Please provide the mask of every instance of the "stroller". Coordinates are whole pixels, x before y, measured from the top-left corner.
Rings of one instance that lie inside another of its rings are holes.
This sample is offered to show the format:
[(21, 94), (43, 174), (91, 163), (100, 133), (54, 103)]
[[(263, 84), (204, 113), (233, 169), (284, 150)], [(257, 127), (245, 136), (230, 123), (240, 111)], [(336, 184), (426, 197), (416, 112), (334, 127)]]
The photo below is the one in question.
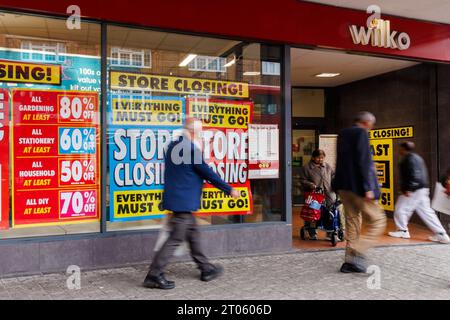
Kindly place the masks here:
[(312, 227), (302, 227), (300, 230), (300, 238), (305, 241), (308, 234), (308, 238), (311, 230), (319, 229), (325, 231), (329, 236), (333, 247), (337, 245), (338, 241), (344, 241), (344, 233), (341, 228), (340, 215), (338, 208), (341, 202), (337, 199), (329, 208), (325, 204), (325, 196), (324, 192), (321, 188), (317, 188), (314, 192), (305, 192), (305, 204), (300, 214), (301, 218), (305, 221), (312, 222), (316, 225)]

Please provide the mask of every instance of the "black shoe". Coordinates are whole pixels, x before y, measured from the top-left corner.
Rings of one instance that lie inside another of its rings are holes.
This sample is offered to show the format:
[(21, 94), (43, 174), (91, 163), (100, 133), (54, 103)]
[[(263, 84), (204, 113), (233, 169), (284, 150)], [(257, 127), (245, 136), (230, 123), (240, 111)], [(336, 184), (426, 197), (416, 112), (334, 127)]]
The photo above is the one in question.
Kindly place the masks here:
[(348, 263), (344, 263), (341, 267), (340, 272), (345, 273), (366, 273), (367, 271), (367, 269), (361, 266), (360, 266), (353, 264)]
[(207, 271), (202, 272), (201, 275), (201, 280), (207, 282), (213, 280), (217, 278), (221, 275), (223, 274), (223, 267), (219, 266), (221, 265), (216, 265), (214, 269)]
[(175, 283), (174, 281), (170, 281), (165, 278), (164, 274), (158, 275), (160, 276), (153, 276), (148, 274), (145, 279), (143, 285), (144, 287), (149, 288), (157, 288), (166, 290), (175, 288)]

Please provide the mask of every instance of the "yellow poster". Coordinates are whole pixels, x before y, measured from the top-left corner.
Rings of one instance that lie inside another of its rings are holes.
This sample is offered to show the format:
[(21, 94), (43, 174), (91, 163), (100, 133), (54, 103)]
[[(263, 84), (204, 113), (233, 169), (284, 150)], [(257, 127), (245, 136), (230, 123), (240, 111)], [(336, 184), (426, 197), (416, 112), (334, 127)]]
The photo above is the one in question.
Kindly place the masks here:
[[(133, 218), (139, 218), (152, 216), (157, 217), (168, 213), (168, 211), (163, 210), (162, 205), (163, 190), (159, 189), (153, 190), (141, 190), (119, 191), (114, 191), (114, 219)], [(240, 192), (240, 198), (234, 199), (220, 190), (212, 187), (204, 188), (202, 192), (201, 209), (196, 213), (216, 213), (237, 214), (248, 213), (252, 211), (252, 201), (248, 186), (234, 188)]]
[(393, 171), (393, 139), (384, 139), (376, 140), (374, 139), (370, 141), (373, 157), (375, 164), (378, 181), (380, 185), (381, 191), (380, 203), (384, 209), (390, 211), (394, 211), (394, 194)]
[(40, 64), (28, 63), (4, 60), (0, 60), (0, 82), (32, 83), (45, 84), (50, 84), (59, 85), (61, 82), (61, 65)]
[(133, 73), (117, 71), (110, 71), (110, 88), (114, 90), (134, 90), (181, 94), (196, 94), (210, 96), (216, 96), (240, 98), (248, 98), (249, 94), (248, 83), (215, 80), (177, 77), (173, 76), (166, 76), (138, 73)]
[(114, 95), (111, 101), (112, 117), (112, 123), (115, 125), (136, 125), (171, 126), (182, 126), (183, 120), (184, 107), (183, 106), (184, 102), (181, 98), (159, 97), (147, 98), (143, 96), (139, 97), (126, 97), (118, 95)]
[(240, 196), (237, 200), (228, 195), (224, 192), (216, 188), (204, 188), (202, 192), (201, 209), (196, 213), (210, 213), (212, 212), (217, 213), (236, 214), (245, 212), (247, 213), (252, 211), (251, 204), (251, 195), (248, 187), (235, 187), (236, 190), (240, 192)]
[(378, 129), (369, 131), (369, 138), (372, 139), (384, 139), (405, 138), (410, 138), (414, 136), (414, 127), (412, 126), (407, 126), (405, 127), (399, 127), (382, 129)]
[(161, 206), (163, 190), (132, 190), (130, 191), (115, 191), (113, 195), (114, 197), (114, 219), (129, 218), (135, 218), (153, 216), (159, 216), (168, 212), (163, 210)]
[(244, 101), (233, 101), (206, 99), (188, 99), (188, 112), (189, 116), (202, 120), (204, 126), (209, 127), (232, 129), (247, 129), (250, 122), (251, 122), (252, 110), (252, 102)]

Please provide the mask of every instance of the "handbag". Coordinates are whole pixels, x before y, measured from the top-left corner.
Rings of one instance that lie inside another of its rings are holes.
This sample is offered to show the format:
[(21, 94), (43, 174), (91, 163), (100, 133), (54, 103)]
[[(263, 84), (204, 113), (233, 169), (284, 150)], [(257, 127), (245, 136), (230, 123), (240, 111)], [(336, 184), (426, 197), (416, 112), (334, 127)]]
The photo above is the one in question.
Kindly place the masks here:
[(450, 215), (450, 196), (449, 196), (444, 192), (446, 191), (444, 188), (441, 183), (436, 183), (435, 191), (433, 197), (431, 205), (434, 210), (444, 214)]

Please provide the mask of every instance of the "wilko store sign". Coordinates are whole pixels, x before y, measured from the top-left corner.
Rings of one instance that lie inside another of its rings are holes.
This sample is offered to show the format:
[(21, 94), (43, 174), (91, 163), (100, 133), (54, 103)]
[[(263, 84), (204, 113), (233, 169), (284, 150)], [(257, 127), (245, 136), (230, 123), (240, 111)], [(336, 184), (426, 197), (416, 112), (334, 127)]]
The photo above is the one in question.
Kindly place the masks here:
[(402, 50), (407, 50), (411, 44), (410, 36), (405, 32), (392, 31), (390, 21), (388, 20), (374, 19), (370, 22), (368, 27), (365, 27), (353, 25), (349, 26), (350, 31), (354, 45), (370, 45), (374, 47), (378, 47)]

